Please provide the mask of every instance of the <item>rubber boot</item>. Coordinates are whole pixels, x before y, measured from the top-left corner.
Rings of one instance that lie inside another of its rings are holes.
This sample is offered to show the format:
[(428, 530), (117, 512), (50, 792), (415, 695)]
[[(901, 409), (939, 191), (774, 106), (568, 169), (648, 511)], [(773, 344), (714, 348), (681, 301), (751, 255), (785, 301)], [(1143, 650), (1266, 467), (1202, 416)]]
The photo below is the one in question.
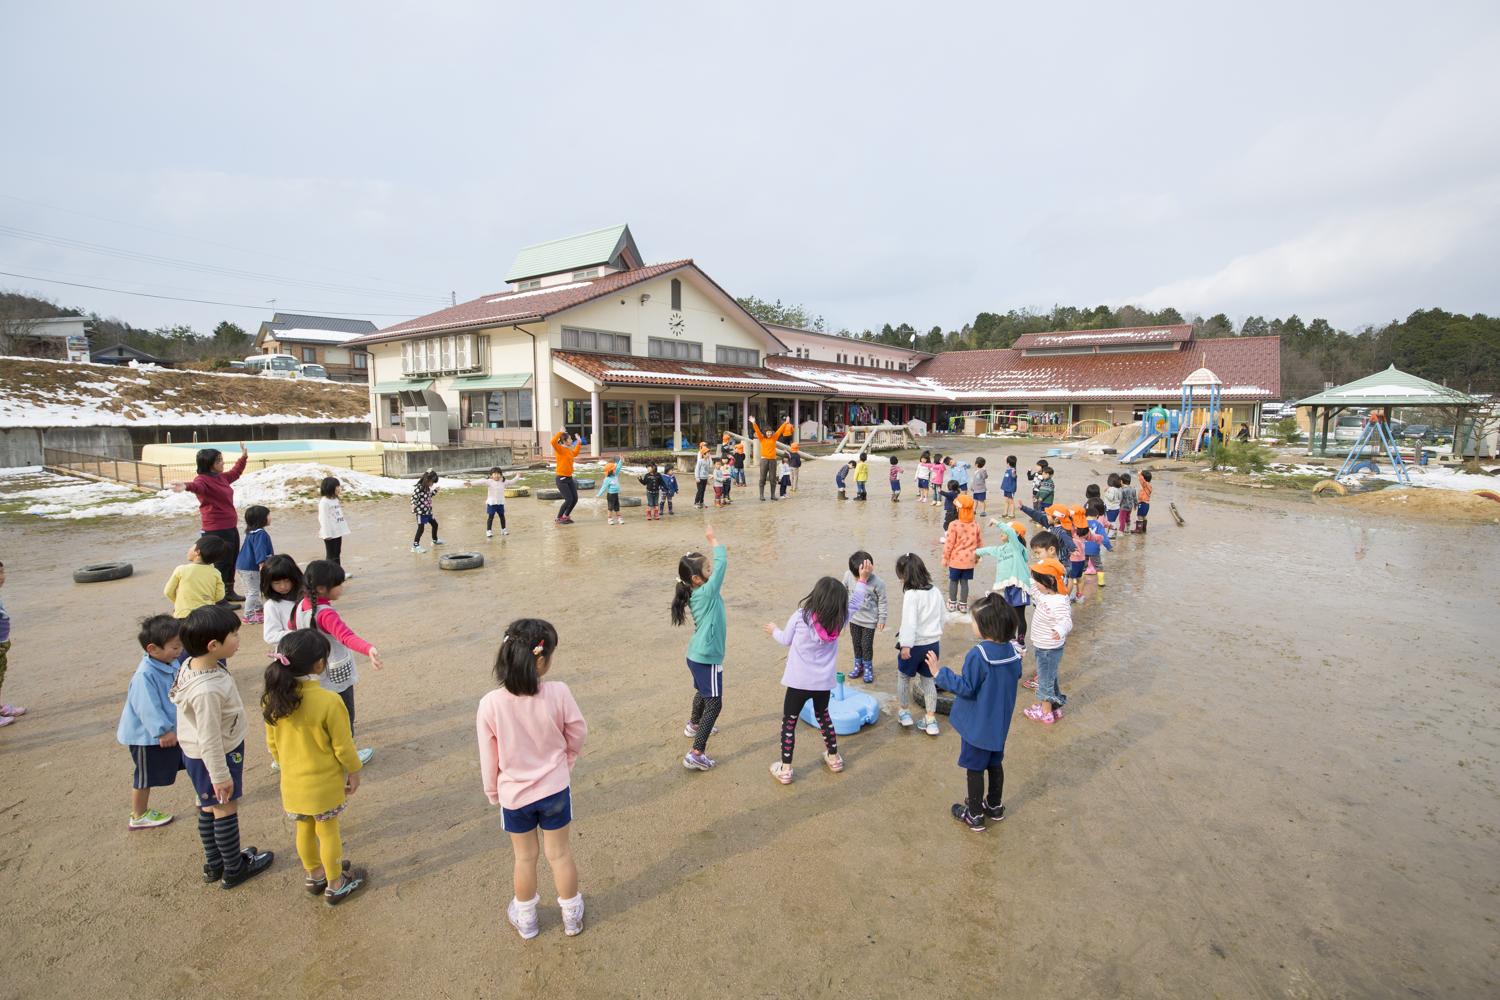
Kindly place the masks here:
[(1099, 587), (1104, 587), (1106, 584), (1105, 575), (1106, 575), (1104, 571), (1097, 571), (1095, 576), (1096, 582)]
[(1140, 518), (1137, 523), (1137, 532), (1141, 534), (1147, 533), (1147, 518)]

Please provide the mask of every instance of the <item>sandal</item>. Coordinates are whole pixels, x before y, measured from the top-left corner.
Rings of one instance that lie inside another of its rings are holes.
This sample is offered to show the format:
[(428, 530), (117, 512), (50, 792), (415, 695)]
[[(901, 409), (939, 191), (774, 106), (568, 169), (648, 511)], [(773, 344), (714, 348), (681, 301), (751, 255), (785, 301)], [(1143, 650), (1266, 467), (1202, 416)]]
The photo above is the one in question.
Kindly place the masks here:
[(837, 761), (830, 759), (830, 755), (825, 751), (822, 755), (822, 760), (831, 772), (838, 773), (844, 769), (844, 762), (840, 756)]
[(789, 765), (784, 765), (779, 761), (772, 764), (769, 769), (774, 778), (784, 785), (790, 784), (793, 779), (793, 768)]
[[(309, 873), (304, 879), (304, 890), (307, 897), (316, 899), (326, 891), (328, 882), (325, 877), (314, 880)], [(350, 869), (350, 862), (345, 858), (341, 863), (341, 871), (347, 873)]]

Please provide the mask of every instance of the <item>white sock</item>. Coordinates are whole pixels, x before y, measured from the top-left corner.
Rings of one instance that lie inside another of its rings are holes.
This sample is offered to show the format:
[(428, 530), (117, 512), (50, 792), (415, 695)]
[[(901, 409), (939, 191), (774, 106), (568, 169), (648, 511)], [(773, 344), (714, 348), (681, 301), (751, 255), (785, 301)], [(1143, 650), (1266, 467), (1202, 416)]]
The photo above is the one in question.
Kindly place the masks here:
[(539, 893), (531, 901), (525, 902), (515, 899), (516, 907), (523, 912), (534, 912), (539, 904)]
[(564, 899), (558, 896), (558, 901), (561, 908), (566, 911), (575, 912), (583, 905), (581, 891), (570, 899)]

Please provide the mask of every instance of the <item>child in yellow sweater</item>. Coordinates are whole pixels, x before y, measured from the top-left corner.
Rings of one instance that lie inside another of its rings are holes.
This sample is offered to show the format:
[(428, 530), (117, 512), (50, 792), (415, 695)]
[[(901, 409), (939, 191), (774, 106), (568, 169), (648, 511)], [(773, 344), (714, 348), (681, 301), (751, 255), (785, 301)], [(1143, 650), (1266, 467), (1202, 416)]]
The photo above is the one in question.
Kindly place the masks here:
[(224, 553), (228, 543), (217, 536), (205, 534), (199, 537), (187, 554), (187, 563), (177, 567), (164, 588), (164, 597), (174, 602), (174, 618), (183, 619), (193, 610), (202, 606), (224, 602), (225, 591), (222, 577), (214, 564)]
[(316, 630), (304, 629), (283, 636), (265, 672), (265, 688), (261, 703), (269, 753), (280, 768), (283, 809), (297, 824), (297, 852), (307, 873), (303, 887), (308, 898), (322, 897), (326, 906), (337, 906), (365, 884), (367, 872), (344, 861), (338, 817), (359, 785), (361, 764), (353, 740), (348, 710), (340, 696), (321, 687), (318, 676), (326, 670), (330, 646), (328, 639)]

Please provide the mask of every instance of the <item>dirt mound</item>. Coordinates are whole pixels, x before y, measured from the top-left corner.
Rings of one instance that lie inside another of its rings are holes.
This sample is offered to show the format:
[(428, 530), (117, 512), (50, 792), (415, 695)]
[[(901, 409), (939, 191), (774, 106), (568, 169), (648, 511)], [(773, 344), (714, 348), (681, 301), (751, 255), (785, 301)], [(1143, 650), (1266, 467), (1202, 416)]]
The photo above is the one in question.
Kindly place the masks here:
[(1500, 503), (1468, 493), (1442, 489), (1402, 489), (1398, 490), (1381, 490), (1345, 497), (1324, 496), (1320, 502), (1367, 511), (1413, 517), (1439, 517), (1482, 522), (1500, 522)]

